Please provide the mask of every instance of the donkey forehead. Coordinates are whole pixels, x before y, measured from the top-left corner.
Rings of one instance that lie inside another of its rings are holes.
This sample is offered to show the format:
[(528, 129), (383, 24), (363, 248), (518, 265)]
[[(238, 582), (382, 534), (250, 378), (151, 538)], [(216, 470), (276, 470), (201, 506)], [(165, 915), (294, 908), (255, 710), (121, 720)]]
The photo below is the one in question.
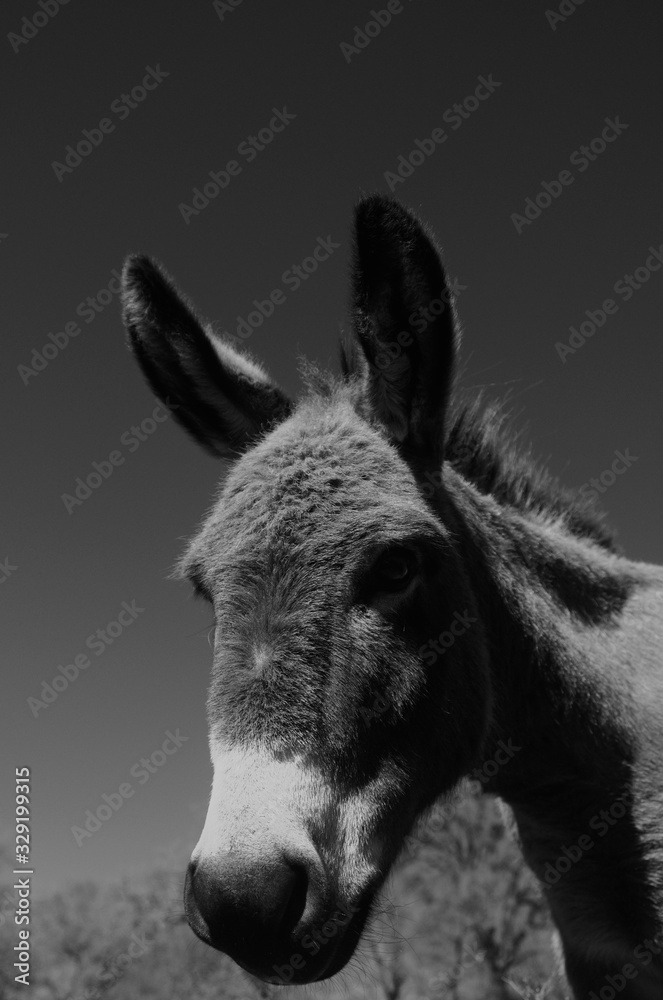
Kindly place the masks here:
[(204, 567), (219, 555), (233, 561), (242, 553), (253, 556), (276, 548), (297, 550), (304, 546), (310, 556), (312, 548), (334, 549), (338, 555), (368, 541), (374, 546), (414, 536), (440, 536), (440, 526), (429, 510), (407, 465), (382, 434), (360, 418), (349, 404), (332, 406), (304, 405), (238, 461), (228, 475), (216, 503), (184, 561)]

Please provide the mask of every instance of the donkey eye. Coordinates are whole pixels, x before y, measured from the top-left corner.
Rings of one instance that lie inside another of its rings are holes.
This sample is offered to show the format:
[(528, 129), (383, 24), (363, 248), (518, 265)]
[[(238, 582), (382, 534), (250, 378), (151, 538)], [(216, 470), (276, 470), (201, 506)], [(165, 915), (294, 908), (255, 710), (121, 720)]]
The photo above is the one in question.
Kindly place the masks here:
[(374, 585), (379, 591), (396, 593), (406, 589), (416, 574), (418, 566), (417, 560), (413, 552), (405, 549), (399, 549), (384, 553), (376, 562), (372, 576)]

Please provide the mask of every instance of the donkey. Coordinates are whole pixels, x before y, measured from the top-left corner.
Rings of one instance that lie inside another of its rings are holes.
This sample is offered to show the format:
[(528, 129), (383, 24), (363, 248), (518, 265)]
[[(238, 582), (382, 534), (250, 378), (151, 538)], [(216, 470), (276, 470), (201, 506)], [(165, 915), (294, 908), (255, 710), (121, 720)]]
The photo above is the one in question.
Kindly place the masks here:
[(432, 235), (401, 204), (373, 195), (356, 208), (352, 281), (352, 321), (339, 377), (307, 369), (307, 394), (295, 405), (256, 363), (204, 325), (159, 266), (145, 256), (128, 257), (123, 274), (123, 314), (133, 351), (151, 387), (189, 433), (225, 465), (218, 499), (179, 564), (179, 571), (215, 609), (214, 663), (208, 705), (213, 782), (205, 825), (188, 867), (184, 891), (186, 916), (195, 934), (269, 983), (309, 984), (336, 975), (353, 955), (380, 888), (414, 824), (465, 775), (484, 765), (485, 789), (503, 799), (513, 811), (525, 859), (543, 885), (561, 939), (569, 981), (577, 998), (651, 1000), (663, 997), (663, 663), (663, 568), (623, 559), (600, 515), (512, 446), (491, 410), (451, 398), (458, 339), (454, 303)]

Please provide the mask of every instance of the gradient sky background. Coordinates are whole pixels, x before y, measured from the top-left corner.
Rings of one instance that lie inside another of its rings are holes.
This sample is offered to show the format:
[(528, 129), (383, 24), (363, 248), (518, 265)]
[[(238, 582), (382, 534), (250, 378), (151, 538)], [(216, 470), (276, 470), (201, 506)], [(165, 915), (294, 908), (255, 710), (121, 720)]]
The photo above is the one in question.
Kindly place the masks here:
[[(3, 366), (4, 440), (0, 558), (17, 567), (2, 585), (2, 822), (10, 835), (14, 766), (32, 768), (34, 889), (40, 895), (79, 877), (109, 879), (168, 860), (183, 865), (202, 828), (210, 782), (204, 704), (211, 654), (207, 639), (211, 613), (166, 574), (211, 500), (219, 468), (169, 419), (133, 452), (120, 441), (125, 432), (151, 415), (156, 403), (127, 350), (116, 297), (54, 359), (25, 385), (18, 370), (76, 315), (77, 305), (107, 286), (128, 252), (145, 251), (161, 259), (202, 313), (227, 331), (282, 282), (282, 272), (310, 254), (320, 236), (342, 245), (253, 335), (248, 345), (289, 393), (297, 393), (296, 352), (335, 366), (337, 333), (345, 318), (352, 206), (363, 193), (389, 190), (384, 174), (443, 122), (444, 111), (474, 92), (478, 77), (492, 75), (500, 87), (393, 193), (430, 223), (443, 246), (449, 273), (467, 286), (457, 304), (463, 325), (463, 382), (501, 398), (508, 390), (535, 452), (572, 487), (610, 468), (616, 449), (638, 457), (602, 498), (628, 555), (663, 563), (661, 413), (663, 268), (625, 303), (612, 292), (616, 281), (644, 264), (651, 246), (663, 246), (660, 49), (663, 8), (653, 0), (628, 6), (612, 0), (583, 4), (553, 31), (543, 2), (411, 2), (348, 63), (340, 49), (370, 17), (371, 3), (244, 0), (221, 20), (211, 2), (69, 3), (15, 54), (7, 38), (38, 5), (7, 0), (2, 9), (5, 111), (0, 252), (4, 283)], [(186, 226), (177, 209), (254, 134), (284, 105), (296, 117), (215, 200)], [(106, 650), (54, 703), (34, 717), (26, 701), (85, 649), (87, 637), (113, 620), (126, 600), (145, 610)], [(576, 179), (535, 222), (518, 235), (510, 217), (564, 168)], [(564, 364), (554, 346), (610, 296), (620, 309)], [(127, 780), (136, 791), (94, 836), (77, 846), (70, 830)], [(126, 459), (87, 501), (68, 514), (61, 498), (116, 448)], [(116, 129), (60, 183), (51, 165), (107, 116)], [(190, 739), (143, 786), (130, 776), (131, 766), (160, 747), (166, 730), (178, 729)], [(571, 153), (600, 134), (607, 116), (629, 126), (583, 174), (568, 164)], [(170, 75), (122, 121), (110, 104), (140, 83), (150, 64)]]

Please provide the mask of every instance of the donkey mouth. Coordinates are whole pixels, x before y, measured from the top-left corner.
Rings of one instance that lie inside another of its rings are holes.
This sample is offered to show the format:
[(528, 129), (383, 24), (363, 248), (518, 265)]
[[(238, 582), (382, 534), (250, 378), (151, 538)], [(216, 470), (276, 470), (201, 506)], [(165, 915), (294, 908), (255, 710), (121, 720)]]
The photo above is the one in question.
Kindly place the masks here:
[(352, 957), (358, 945), (370, 911), (370, 903), (348, 916), (346, 926), (339, 926), (342, 911), (337, 910), (327, 922), (296, 937), (292, 936), (289, 941), (268, 944), (264, 942), (256, 948), (255, 936), (245, 935), (237, 948), (221, 945), (213, 939), (204, 923), (199, 920), (189, 923), (197, 936), (207, 944), (229, 956), (248, 973), (264, 982), (277, 985), (305, 985), (329, 979), (343, 969)]
[(291, 946), (282, 951), (281, 962), (275, 961), (266, 969), (264, 961), (260, 961), (260, 968), (245, 966), (246, 971), (266, 982), (279, 985), (305, 985), (323, 981), (339, 973), (351, 959), (358, 945), (370, 911), (370, 901), (359, 907), (351, 907), (349, 911), (336, 910), (325, 923), (292, 939)]
[(206, 928), (199, 923), (191, 925), (197, 936), (207, 944), (228, 955), (248, 973), (264, 982), (277, 985), (305, 985), (331, 978), (344, 968), (355, 952), (368, 916), (369, 909), (353, 915), (348, 925), (343, 931), (337, 932), (334, 941), (324, 936), (332, 932), (334, 921), (327, 922), (316, 936), (320, 942), (315, 941), (314, 933), (305, 935), (300, 939), (293, 938), (289, 945), (262, 949), (260, 955), (240, 954), (233, 949), (218, 946), (211, 938)]

